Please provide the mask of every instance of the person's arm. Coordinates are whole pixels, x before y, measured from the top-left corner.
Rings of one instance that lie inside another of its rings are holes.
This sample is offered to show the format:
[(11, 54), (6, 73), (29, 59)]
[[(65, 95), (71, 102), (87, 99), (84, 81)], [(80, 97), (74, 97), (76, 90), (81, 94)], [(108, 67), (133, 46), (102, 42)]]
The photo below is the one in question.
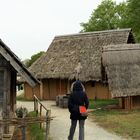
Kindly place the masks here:
[(68, 100), (68, 106), (69, 112), (71, 112), (73, 107), (72, 99), (72, 95), (71, 94)]
[(73, 112), (78, 113), (79, 111), (79, 106), (74, 103), (73, 98), (74, 98), (71, 94), (68, 101), (68, 106), (69, 112)]

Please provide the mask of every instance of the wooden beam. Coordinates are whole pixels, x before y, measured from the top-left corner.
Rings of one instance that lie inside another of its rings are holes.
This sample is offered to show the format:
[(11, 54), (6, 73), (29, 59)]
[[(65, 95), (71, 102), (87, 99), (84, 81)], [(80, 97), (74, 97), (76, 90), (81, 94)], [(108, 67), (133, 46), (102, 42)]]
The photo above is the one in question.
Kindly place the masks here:
[(41, 79), (40, 81), (40, 98), (42, 101), (43, 97), (43, 83)]
[(28, 75), (23, 69), (14, 59), (14, 58), (9, 55), (4, 48), (0, 45), (0, 52), (7, 61), (9, 61), (11, 65), (15, 68), (17, 72), (19, 72), (20, 75), (25, 78), (25, 79), (33, 88), (37, 83), (31, 78), (32, 77)]
[[(3, 112), (3, 119), (9, 119), (10, 117), (10, 90), (11, 84), (10, 86), (11, 82), (11, 72), (10, 71), (6, 69), (4, 72), (4, 101), (3, 106), (4, 104), (3, 110), (4, 114)], [(4, 133), (7, 134), (9, 133), (9, 127), (10, 126), (6, 125), (4, 127)]]

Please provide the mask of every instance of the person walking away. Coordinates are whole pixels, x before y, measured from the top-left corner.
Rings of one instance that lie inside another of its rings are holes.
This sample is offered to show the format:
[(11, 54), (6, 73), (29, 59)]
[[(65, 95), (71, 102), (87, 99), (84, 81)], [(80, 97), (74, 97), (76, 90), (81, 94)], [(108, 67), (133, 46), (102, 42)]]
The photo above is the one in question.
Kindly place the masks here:
[(78, 120), (79, 122), (79, 140), (84, 140), (84, 128), (85, 120), (87, 117), (86, 112), (84, 115), (80, 113), (79, 107), (81, 106), (85, 106), (86, 110), (87, 108), (88, 110), (89, 102), (88, 98), (85, 92), (85, 89), (82, 83), (78, 80), (74, 82), (71, 87), (71, 92), (68, 103), (68, 108), (70, 113), (71, 125), (69, 133), (68, 140), (73, 140), (74, 135), (77, 123)]

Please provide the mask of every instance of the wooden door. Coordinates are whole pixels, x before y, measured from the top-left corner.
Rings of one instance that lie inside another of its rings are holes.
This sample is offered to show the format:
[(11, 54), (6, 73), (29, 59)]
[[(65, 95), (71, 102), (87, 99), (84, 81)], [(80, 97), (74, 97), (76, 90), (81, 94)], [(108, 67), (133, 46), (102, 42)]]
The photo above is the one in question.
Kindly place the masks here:
[(56, 84), (57, 84), (55, 79), (49, 79), (49, 97), (51, 100), (55, 100), (57, 95), (57, 89), (56, 91), (57, 87)]

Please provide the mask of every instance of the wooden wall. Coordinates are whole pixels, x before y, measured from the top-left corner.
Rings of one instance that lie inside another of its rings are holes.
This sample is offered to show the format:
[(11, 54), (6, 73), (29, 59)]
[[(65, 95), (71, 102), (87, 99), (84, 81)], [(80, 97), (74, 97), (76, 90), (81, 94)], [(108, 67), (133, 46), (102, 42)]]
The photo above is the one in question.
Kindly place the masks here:
[[(70, 89), (70, 84), (71, 86), (72, 81), (69, 81), (65, 79), (44, 79), (40, 82), (42, 83), (41, 88), (38, 85), (34, 90), (34, 91), (39, 99), (40, 98), (47, 100), (55, 100), (57, 95), (63, 95), (69, 93)], [(86, 91), (87, 94), (90, 99), (96, 99), (94, 98), (101, 99), (109, 99), (111, 98), (111, 94), (109, 92), (108, 86), (104, 85), (105, 84), (94, 82), (96, 83), (88, 82), (86, 83), (84, 83), (84, 84)], [(28, 99), (33, 99), (33, 95), (32, 88), (26, 83), (24, 86), (25, 94), (25, 98)], [(41, 95), (42, 93), (42, 97)]]
[[(39, 85), (37, 86), (32, 90), (31, 86), (29, 86), (26, 82), (24, 86), (25, 94), (25, 98), (28, 99), (33, 99), (33, 94), (35, 94), (38, 98), (47, 100), (55, 100), (57, 95), (63, 95), (69, 92), (69, 89), (72, 82), (69, 81), (64, 79), (63, 80), (57, 79), (46, 79), (42, 80), (42, 98), (41, 97), (40, 91), (41, 89)], [(109, 91), (108, 86), (103, 84), (100, 82), (88, 82), (84, 83), (84, 84), (87, 95), (89, 98), (90, 99), (111, 99), (111, 95)], [(126, 97), (120, 98), (120, 107), (126, 109), (131, 109), (140, 108), (140, 96), (134, 96), (130, 97)]]
[(36, 86), (33, 90), (32, 88), (29, 84), (25, 83), (24, 82), (24, 86), (25, 98), (30, 100), (33, 99), (33, 94), (34, 94), (40, 99), (51, 100), (55, 100), (57, 95), (62, 95), (67, 93), (67, 80), (53, 79), (44, 79), (41, 81), (41, 85), (39, 86), (40, 85)]
[[(0, 56), (0, 77), (1, 75), (0, 80), (0, 115), (1, 119), (9, 118), (13, 117), (14, 113), (15, 115), (16, 98), (16, 73), (17, 73), (15, 69), (10, 65), (9, 61), (7, 61), (1, 54)], [(4, 126), (2, 129), (0, 126), (0, 130), (7, 134), (8, 132), (9, 134), (9, 125), (4, 125)]]
[(47, 80), (43, 80), (43, 99), (45, 99), (49, 100), (47, 99), (51, 100), (55, 99), (57, 95), (59, 89), (58, 88), (58, 84), (59, 86), (58, 80), (50, 79), (45, 79)]
[(132, 98), (132, 102), (133, 108), (137, 109), (138, 107), (140, 110), (140, 96), (133, 96)]
[(43, 80), (43, 99), (51, 100), (55, 100), (57, 95), (62, 95), (67, 93), (67, 80), (53, 79), (47, 79)]
[(49, 88), (49, 80), (45, 79), (44, 81), (43, 79), (43, 99), (48, 100), (50, 96), (50, 92), (48, 86)]
[(40, 97), (40, 87), (38, 84), (36, 87), (32, 88), (29, 84), (25, 82), (24, 85), (24, 94), (25, 92), (24, 96), (26, 99), (30, 100), (34, 99), (33, 98), (34, 93), (39, 99)]
[(99, 99), (111, 99), (111, 95), (109, 91), (108, 86), (103, 84), (99, 82), (88, 82), (84, 84), (86, 90), (87, 96), (88, 94), (89, 99), (96, 99), (94, 98)]
[(129, 97), (124, 97), (120, 98), (120, 107), (124, 109), (136, 109), (140, 108), (140, 96), (127, 96)]

